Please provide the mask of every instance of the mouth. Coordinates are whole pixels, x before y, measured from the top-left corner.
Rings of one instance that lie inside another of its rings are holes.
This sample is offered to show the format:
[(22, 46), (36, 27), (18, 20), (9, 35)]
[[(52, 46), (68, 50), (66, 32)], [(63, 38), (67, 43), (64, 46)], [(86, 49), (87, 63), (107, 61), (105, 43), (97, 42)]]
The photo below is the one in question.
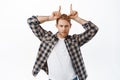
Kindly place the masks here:
[(68, 33), (66, 32), (61, 32), (64, 33)]

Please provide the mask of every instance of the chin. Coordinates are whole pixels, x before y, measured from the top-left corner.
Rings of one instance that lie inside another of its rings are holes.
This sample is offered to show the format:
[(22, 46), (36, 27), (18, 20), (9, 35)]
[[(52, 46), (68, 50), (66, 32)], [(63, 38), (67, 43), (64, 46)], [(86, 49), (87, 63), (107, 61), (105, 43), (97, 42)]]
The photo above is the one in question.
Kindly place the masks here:
[(68, 34), (66, 33), (61, 33), (61, 37), (65, 38)]
[(65, 37), (64, 38), (68, 35), (66, 34), (65, 34), (61, 36)]

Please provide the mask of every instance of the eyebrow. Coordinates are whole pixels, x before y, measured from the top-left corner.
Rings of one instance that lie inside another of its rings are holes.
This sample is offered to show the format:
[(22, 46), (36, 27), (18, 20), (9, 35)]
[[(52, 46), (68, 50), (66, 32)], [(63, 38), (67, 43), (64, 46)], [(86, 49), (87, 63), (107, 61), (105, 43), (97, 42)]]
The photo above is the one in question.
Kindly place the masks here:
[(60, 26), (69, 26), (67, 25), (61, 25), (60, 23)]

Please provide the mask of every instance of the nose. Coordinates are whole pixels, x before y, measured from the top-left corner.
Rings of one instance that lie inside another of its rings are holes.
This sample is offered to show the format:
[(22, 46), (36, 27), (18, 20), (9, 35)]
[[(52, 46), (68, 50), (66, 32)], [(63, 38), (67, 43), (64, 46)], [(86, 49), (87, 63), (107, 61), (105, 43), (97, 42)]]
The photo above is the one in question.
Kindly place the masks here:
[(66, 31), (66, 29), (64, 25), (62, 29), (64, 33)]

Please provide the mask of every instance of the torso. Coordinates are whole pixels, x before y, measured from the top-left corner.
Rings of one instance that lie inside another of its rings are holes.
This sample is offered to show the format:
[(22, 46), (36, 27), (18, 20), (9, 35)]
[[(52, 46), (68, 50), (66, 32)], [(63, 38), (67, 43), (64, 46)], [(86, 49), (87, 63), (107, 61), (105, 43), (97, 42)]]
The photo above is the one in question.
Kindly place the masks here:
[(49, 73), (49, 75), (48, 75), (50, 79), (55, 80), (72, 80), (74, 78), (75, 74), (74, 70), (73, 69), (72, 63), (68, 52), (66, 46), (64, 42), (64, 41), (65, 40), (60, 38), (58, 42), (55, 46), (50, 55), (47, 61)]

